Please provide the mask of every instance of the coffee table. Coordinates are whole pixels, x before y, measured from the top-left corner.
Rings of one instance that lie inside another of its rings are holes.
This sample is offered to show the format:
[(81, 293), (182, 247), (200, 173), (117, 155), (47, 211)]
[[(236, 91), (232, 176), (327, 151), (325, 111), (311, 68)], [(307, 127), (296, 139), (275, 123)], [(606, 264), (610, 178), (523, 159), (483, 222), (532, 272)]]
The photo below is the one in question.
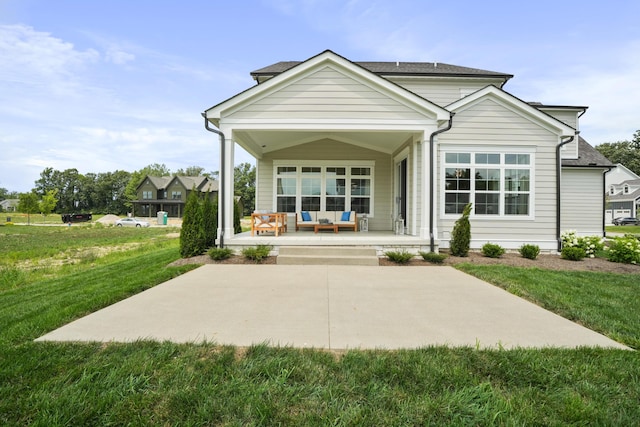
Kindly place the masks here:
[(317, 224), (315, 225), (314, 226), (314, 231), (316, 234), (320, 230), (332, 230), (335, 232), (333, 233), (338, 233), (338, 225), (336, 224)]

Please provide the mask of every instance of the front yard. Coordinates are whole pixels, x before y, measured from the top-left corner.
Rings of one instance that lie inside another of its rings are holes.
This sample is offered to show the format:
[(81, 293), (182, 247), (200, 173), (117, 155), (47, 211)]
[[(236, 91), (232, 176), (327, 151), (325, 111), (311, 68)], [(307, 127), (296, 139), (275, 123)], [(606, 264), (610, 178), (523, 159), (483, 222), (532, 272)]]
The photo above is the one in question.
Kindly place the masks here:
[[(640, 417), (640, 379), (637, 374), (640, 358), (635, 351), (593, 349), (489, 350), (437, 347), (406, 351), (349, 351), (333, 352), (257, 346), (239, 348), (206, 343), (184, 345), (140, 341), (132, 344), (79, 344), (33, 343), (33, 339), (66, 323), (192, 269), (194, 265), (167, 267), (179, 257), (178, 242), (168, 229), (124, 229), (89, 227), (13, 227), (0, 227), (0, 423), (4, 425), (303, 425), (602, 425), (634, 425)], [(638, 304), (639, 274), (552, 271), (546, 269), (465, 263), (456, 266), (607, 335), (636, 349), (640, 346), (640, 308)], [(40, 262), (49, 258), (60, 262)]]

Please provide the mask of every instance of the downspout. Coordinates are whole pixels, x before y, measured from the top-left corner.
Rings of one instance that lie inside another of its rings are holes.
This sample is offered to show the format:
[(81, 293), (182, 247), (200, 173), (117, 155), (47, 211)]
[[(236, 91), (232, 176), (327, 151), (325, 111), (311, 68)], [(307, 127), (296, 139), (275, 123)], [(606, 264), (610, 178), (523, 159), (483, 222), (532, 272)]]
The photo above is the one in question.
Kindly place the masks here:
[[(561, 233), (561, 175), (562, 161), (560, 152), (562, 147), (563, 146), (571, 142), (575, 139), (575, 135), (571, 136), (565, 141), (560, 142), (556, 147), (556, 229), (557, 251), (561, 252), (562, 248)], [(577, 134), (580, 132), (576, 132), (576, 136)]]
[(447, 127), (435, 131), (431, 134), (429, 139), (430, 161), (429, 169), (430, 177), (429, 199), (430, 201), (429, 224), (430, 242), (430, 253), (435, 251), (434, 222), (434, 180), (435, 176), (434, 167), (434, 153), (435, 137), (439, 134), (447, 131), (451, 129), (453, 120), (455, 113), (451, 113)]
[(219, 182), (220, 202), (220, 206), (218, 206), (218, 210), (220, 217), (220, 222), (223, 226), (220, 228), (219, 245), (220, 248), (224, 248), (225, 211), (225, 203), (224, 205), (225, 198), (223, 181), (225, 172), (225, 137), (224, 133), (209, 126), (209, 122), (204, 112), (202, 115), (205, 120), (205, 129), (220, 136), (221, 152)]

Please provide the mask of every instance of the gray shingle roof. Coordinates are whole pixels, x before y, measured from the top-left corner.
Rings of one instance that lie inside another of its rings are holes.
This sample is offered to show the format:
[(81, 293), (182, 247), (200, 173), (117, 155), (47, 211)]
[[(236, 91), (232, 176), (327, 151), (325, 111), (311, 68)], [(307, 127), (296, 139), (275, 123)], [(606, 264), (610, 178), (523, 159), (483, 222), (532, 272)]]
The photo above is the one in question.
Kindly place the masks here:
[[(420, 75), (443, 76), (472, 77), (488, 77), (510, 79), (514, 75), (503, 73), (442, 63), (424, 62), (358, 62), (356, 61), (352, 63), (360, 66), (377, 75)], [(282, 61), (254, 71), (250, 73), (253, 77), (264, 76), (274, 76), (290, 69), (302, 63), (304, 61)]]
[(581, 137), (579, 137), (578, 144), (578, 159), (562, 159), (562, 166), (567, 167), (614, 167), (616, 166)]

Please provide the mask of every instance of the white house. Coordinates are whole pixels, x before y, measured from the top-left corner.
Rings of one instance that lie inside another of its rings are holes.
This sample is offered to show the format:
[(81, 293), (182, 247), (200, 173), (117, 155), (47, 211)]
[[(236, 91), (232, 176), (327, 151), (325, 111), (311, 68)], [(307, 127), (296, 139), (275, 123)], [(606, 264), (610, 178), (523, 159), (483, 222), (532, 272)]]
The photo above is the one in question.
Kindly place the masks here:
[(640, 206), (640, 176), (639, 176), (621, 164), (616, 164), (618, 165), (605, 175), (605, 187), (607, 190), (607, 208), (605, 212), (606, 221), (609, 223), (614, 219), (620, 217), (637, 217)]
[(420, 245), (433, 250), (449, 247), (452, 228), (466, 204), (472, 203), (472, 247), (478, 248), (488, 241), (516, 249), (524, 243), (538, 244), (542, 249), (557, 250), (560, 231), (572, 228), (582, 234), (604, 235), (604, 172), (614, 166), (578, 135), (578, 120), (588, 107), (549, 105), (525, 102), (504, 90), (510, 74), (437, 63), (397, 62), (353, 62), (329, 50), (301, 62), (280, 62), (251, 73), (257, 84), (203, 112), (207, 127), (214, 125), (224, 136), (224, 167), (220, 205), (224, 207), (220, 225), (227, 242), (233, 241), (232, 213), (234, 148), (236, 143), (256, 158), (257, 178), (256, 209), (293, 214), (304, 210), (333, 211), (356, 211), (359, 216), (367, 215), (369, 231), (391, 232), (401, 216), (405, 234), (414, 238)]

